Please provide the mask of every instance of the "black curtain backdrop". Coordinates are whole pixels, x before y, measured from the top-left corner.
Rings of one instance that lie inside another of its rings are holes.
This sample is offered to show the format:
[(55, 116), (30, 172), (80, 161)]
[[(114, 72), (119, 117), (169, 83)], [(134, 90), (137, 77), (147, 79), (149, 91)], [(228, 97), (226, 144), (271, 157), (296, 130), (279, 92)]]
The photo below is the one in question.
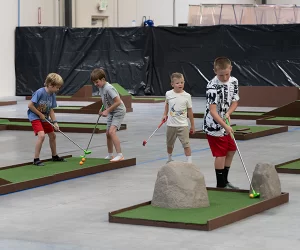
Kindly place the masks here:
[(239, 79), (239, 86), (298, 86), (298, 80), (300, 76), (300, 55), (299, 51), (300, 41), (299, 37), (300, 25), (296, 24), (289, 25), (226, 25), (199, 27), (148, 27), (126, 28), (78, 28), (56, 27), (17, 27), (15, 34), (16, 95), (20, 96), (29, 95), (42, 86), (48, 73), (55, 72), (61, 75), (65, 81), (59, 95), (71, 95), (75, 93), (83, 86), (91, 83), (89, 77), (92, 70), (97, 67), (105, 68), (107, 75), (107, 80), (112, 83), (116, 82), (135, 95), (164, 95), (166, 91), (170, 89), (170, 75), (174, 72), (180, 72), (184, 74), (185, 80), (185, 90), (195, 96), (205, 96), (205, 89), (208, 81), (214, 77), (213, 66), (214, 59), (219, 56), (227, 56), (233, 61), (232, 75)]

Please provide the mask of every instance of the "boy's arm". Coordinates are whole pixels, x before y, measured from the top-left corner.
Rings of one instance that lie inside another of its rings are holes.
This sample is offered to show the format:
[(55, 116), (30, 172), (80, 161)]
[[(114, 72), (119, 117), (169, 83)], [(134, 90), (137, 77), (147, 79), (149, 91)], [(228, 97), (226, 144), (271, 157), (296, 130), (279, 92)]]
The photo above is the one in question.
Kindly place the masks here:
[(192, 134), (193, 133), (195, 133), (195, 127), (193, 113), (192, 108), (188, 108), (187, 111), (188, 116), (190, 121), (191, 127)]
[(209, 107), (210, 113), (214, 120), (224, 128), (228, 134), (233, 133), (233, 131), (231, 127), (227, 125), (225, 121), (220, 117), (217, 111), (217, 105), (215, 104), (210, 104)]
[(169, 105), (166, 101), (165, 103), (165, 107), (162, 119), (162, 121), (165, 121), (167, 117), (169, 109)]
[(117, 97), (113, 98), (114, 103), (107, 109), (108, 114), (109, 113), (116, 109), (121, 103), (121, 100), (119, 96), (115, 96)]
[(43, 113), (42, 113), (35, 107), (33, 102), (31, 100), (28, 105), (28, 108), (37, 115), (38, 115), (41, 120), (45, 120), (45, 117)]
[(229, 117), (236, 109), (238, 105), (238, 102), (237, 101), (233, 101), (230, 106), (228, 110), (225, 115), (226, 118), (230, 118)]

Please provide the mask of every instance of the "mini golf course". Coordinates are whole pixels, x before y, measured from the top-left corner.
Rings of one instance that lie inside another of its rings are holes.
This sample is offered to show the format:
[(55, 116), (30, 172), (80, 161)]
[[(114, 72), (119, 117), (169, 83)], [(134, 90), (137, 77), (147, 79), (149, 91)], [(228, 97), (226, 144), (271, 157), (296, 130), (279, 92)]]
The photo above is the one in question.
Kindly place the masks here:
[(300, 174), (300, 158), (293, 160), (276, 165), (275, 166), (277, 172), (280, 173), (296, 174)]
[(29, 162), (0, 168), (0, 193), (1, 195), (10, 193), (31, 188), (50, 184), (61, 181), (79, 177), (98, 173), (115, 169), (136, 165), (136, 158), (127, 159), (118, 162), (112, 163), (108, 160), (99, 158), (87, 158), (83, 165), (80, 165), (81, 157), (72, 157), (71, 155), (63, 156), (68, 162), (54, 162), (50, 159), (43, 160), (45, 166), (36, 166)]
[[(254, 120), (259, 119), (265, 117), (264, 114), (264, 112), (259, 112), (241, 111), (235, 111), (237, 112), (233, 112), (230, 117), (232, 119), (250, 120)], [(194, 118), (202, 118), (204, 117), (204, 113), (194, 113)]]
[(109, 222), (127, 224), (151, 226), (187, 229), (210, 231), (235, 222), (288, 202), (289, 200), (289, 193), (282, 193), (280, 196), (265, 200), (259, 199), (253, 199), (249, 198), (249, 190), (233, 190), (213, 188), (207, 188), (210, 204), (210, 206), (205, 208), (183, 209), (171, 209), (155, 207), (151, 205), (151, 201), (129, 207), (115, 211), (109, 213)]
[[(0, 131), (3, 130), (10, 130), (29, 131), (33, 131), (32, 128), (31, 123), (27, 120), (29, 119), (17, 118), (0, 118)], [(59, 126), (62, 131), (62, 132), (81, 133), (92, 133), (95, 127), (95, 123), (86, 123), (64, 122), (59, 122)], [(95, 133), (99, 134), (100, 133), (106, 133), (106, 124), (104, 123), (98, 123), (97, 127), (96, 128)], [(120, 130), (124, 130), (128, 127), (127, 126), (126, 124), (122, 124), (120, 128)]]
[[(272, 127), (274, 126), (241, 126), (231, 125), (234, 131), (234, 135), (235, 139), (240, 140), (246, 140), (258, 138), (265, 136), (276, 134), (289, 131), (287, 126)], [(190, 134), (189, 137), (192, 138), (202, 139), (206, 139), (206, 134), (202, 131), (204, 130), (199, 130), (194, 134)]]

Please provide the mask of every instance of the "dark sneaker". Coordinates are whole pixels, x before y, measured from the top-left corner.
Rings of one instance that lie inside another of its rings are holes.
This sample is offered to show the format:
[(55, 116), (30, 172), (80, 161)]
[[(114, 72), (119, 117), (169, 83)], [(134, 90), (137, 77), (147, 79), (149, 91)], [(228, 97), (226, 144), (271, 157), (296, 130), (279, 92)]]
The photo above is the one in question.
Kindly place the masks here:
[(38, 160), (36, 161), (35, 162), (34, 160), (33, 165), (40, 166), (44, 166), (44, 163), (42, 161)]
[(229, 182), (228, 182), (225, 188), (232, 189), (239, 189), (239, 188), (233, 185)]
[(64, 158), (60, 157), (57, 155), (56, 156), (52, 156), (52, 161), (61, 162), (66, 162), (66, 160)]

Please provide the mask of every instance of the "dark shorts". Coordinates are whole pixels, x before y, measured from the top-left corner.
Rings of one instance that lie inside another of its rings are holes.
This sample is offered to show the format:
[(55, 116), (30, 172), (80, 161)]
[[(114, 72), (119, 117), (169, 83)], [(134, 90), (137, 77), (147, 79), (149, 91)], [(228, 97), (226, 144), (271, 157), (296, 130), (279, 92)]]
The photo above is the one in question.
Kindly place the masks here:
[(226, 156), (229, 151), (236, 151), (237, 149), (234, 141), (232, 137), (229, 135), (218, 137), (214, 136), (206, 135), (208, 140), (209, 145), (211, 149), (212, 155), (215, 157), (222, 157)]

